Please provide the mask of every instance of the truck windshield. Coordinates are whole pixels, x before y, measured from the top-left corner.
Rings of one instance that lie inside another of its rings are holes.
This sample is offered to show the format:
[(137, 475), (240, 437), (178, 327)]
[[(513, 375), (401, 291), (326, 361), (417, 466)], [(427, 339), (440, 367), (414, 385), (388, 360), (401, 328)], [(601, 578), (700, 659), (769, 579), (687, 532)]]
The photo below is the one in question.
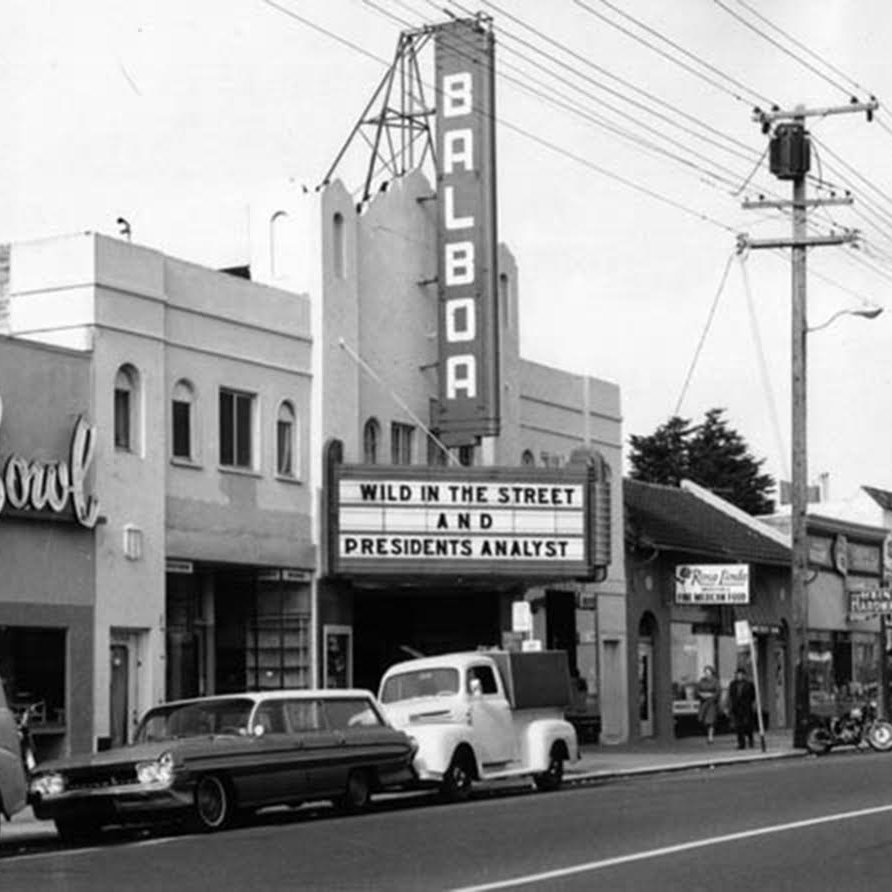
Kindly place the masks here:
[(459, 690), (459, 674), (456, 668), (429, 668), (395, 674), (389, 677), (382, 688), (381, 699), (382, 703), (391, 703), (409, 699), (456, 694)]

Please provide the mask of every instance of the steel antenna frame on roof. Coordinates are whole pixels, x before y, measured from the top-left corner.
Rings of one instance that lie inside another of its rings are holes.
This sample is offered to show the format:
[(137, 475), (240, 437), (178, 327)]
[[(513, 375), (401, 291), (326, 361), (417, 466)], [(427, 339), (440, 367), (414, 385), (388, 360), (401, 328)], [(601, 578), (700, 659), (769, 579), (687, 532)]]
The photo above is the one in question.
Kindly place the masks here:
[[(361, 203), (369, 200), (375, 179), (386, 171), (393, 179), (423, 165), (428, 154), (436, 165), (435, 143), (430, 120), (435, 113), (435, 108), (427, 103), (417, 56), (440, 26), (432, 25), (400, 33), (393, 61), (322, 181), (319, 188), (328, 186), (336, 169), (356, 137), (360, 135), (372, 150), (364, 184)], [(420, 139), (425, 140), (419, 154), (416, 145)], [(380, 99), (379, 111), (369, 114)], [(366, 131), (369, 127), (375, 131), (371, 139)]]

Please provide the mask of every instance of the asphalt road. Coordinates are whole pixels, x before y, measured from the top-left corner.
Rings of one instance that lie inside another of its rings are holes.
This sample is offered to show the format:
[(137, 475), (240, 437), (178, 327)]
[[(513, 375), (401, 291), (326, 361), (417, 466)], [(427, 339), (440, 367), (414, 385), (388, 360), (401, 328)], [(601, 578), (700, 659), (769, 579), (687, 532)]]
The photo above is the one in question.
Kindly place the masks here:
[(244, 828), (212, 836), (112, 835), (98, 847), (44, 850), (0, 858), (0, 888), (5, 890), (200, 889), (241, 890), (465, 890), (514, 889), (707, 890), (879, 890), (892, 886), (892, 755), (839, 753), (820, 759), (788, 760), (614, 781), (547, 794), (524, 793), (484, 796), (464, 804), (442, 805), (418, 798), (386, 803), (359, 817), (339, 817), (327, 810), (270, 813)]

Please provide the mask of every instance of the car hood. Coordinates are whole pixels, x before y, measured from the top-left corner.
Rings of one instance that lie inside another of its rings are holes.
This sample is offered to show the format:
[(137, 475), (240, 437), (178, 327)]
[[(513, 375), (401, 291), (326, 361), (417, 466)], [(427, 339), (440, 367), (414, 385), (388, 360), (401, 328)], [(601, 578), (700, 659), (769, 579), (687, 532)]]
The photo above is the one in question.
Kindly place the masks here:
[(36, 771), (61, 771), (150, 761), (156, 759), (166, 752), (182, 757), (198, 752), (205, 752), (210, 748), (217, 750), (231, 741), (232, 746), (244, 745), (244, 739), (229, 735), (218, 735), (195, 738), (174, 739), (129, 745), (91, 754), (84, 754), (39, 763)]

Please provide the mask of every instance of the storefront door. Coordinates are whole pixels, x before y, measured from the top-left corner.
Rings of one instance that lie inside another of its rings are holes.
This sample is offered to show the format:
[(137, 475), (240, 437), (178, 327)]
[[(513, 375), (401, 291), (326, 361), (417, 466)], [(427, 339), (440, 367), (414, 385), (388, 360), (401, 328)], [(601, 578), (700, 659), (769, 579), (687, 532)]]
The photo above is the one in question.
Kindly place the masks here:
[(639, 713), (639, 734), (642, 738), (654, 736), (653, 718), (654, 712), (653, 677), (653, 643), (649, 641), (639, 641), (638, 650), (638, 691)]
[(128, 742), (129, 677), (129, 650), (126, 644), (112, 643), (110, 649), (110, 721), (109, 730), (112, 747), (122, 746)]

